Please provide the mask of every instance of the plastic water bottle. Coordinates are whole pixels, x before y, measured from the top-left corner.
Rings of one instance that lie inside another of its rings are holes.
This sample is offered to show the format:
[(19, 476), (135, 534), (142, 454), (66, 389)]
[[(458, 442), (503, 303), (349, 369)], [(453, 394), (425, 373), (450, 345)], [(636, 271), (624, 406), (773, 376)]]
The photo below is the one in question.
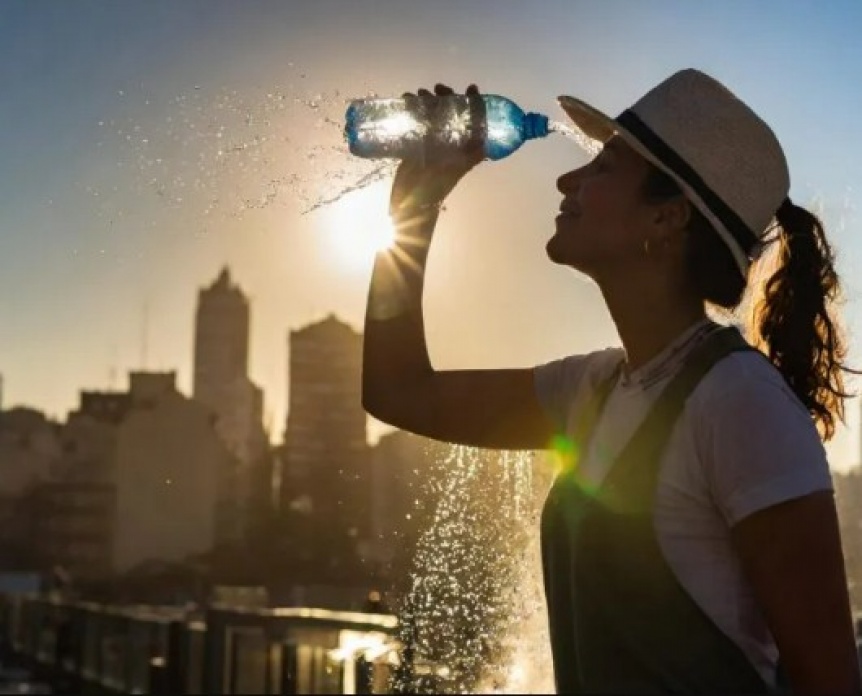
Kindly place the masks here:
[(511, 100), (497, 95), (452, 95), (441, 97), (384, 98), (354, 100), (349, 105), (346, 115), (345, 136), (352, 154), (365, 158), (392, 158), (399, 159), (409, 156), (420, 156), (428, 148), (457, 151), (469, 143), (481, 140), (486, 159), (498, 160), (510, 155), (528, 140), (547, 136), (550, 131), (547, 117), (537, 113), (526, 113)]

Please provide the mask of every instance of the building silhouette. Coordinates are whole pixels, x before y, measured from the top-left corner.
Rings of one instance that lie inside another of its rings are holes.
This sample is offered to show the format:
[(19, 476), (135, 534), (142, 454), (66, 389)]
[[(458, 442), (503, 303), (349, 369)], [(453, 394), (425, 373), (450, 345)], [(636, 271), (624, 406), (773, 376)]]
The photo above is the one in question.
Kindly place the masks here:
[(833, 472), (833, 481), (846, 571), (851, 602), (855, 612), (862, 612), (862, 468), (858, 464), (844, 473)]
[(232, 280), (228, 269), (224, 268), (213, 283), (199, 292), (195, 320), (193, 382), (193, 398), (208, 408), (215, 417), (216, 430), (236, 460), (236, 468), (221, 487), (229, 497), (222, 501), (227, 526), (220, 535), (239, 542), (246, 533), (248, 512), (251, 508), (257, 468), (266, 456), (268, 444), (263, 425), (263, 395), (261, 389), (250, 380), (248, 373), (249, 353), (250, 309), (247, 297)]
[(121, 424), (117, 440), (116, 465), (116, 526), (114, 540), (114, 570), (122, 572), (148, 560), (178, 561), (209, 551), (218, 541), (224, 527), (224, 498), (225, 472), (235, 468), (233, 457), (215, 431), (210, 415), (205, 407), (177, 391), (174, 373), (133, 372), (130, 376), (131, 409)]
[(833, 471), (832, 476), (846, 571), (851, 602), (854, 612), (862, 615), (862, 467), (859, 462), (862, 461), (862, 452), (857, 451), (856, 455), (849, 468), (844, 472)]
[(224, 507), (236, 461), (215, 429), (214, 417), (205, 406), (178, 391), (174, 372), (131, 372), (128, 390), (113, 392), (82, 391), (79, 405), (63, 423), (53, 423), (37, 412), (25, 408), (0, 412), (0, 468), (8, 468), (0, 494), (0, 511), (5, 533), (0, 535), (0, 567), (16, 566), (48, 574), (57, 568), (74, 582), (104, 579), (152, 561), (183, 562), (207, 553), (222, 541), (225, 528), (230, 529), (233, 511)]
[(38, 566), (45, 572), (60, 572), (73, 581), (100, 580), (111, 575), (114, 569), (114, 550), (116, 509), (116, 488), (111, 484), (93, 482), (49, 481), (35, 486), (21, 501), (26, 506), (31, 550)]
[(33, 546), (32, 524), (33, 520), (32, 507), (29, 503), (30, 496), (35, 489), (51, 478), (61, 454), (60, 425), (51, 421), (40, 412), (30, 408), (19, 407), (4, 411), (0, 410), (0, 567), (4, 570), (18, 570), (29, 569), (38, 563), (41, 554)]
[(369, 554), (372, 523), (370, 509), (369, 447), (366, 434), (367, 417), (361, 405), (361, 335), (333, 315), (289, 334), (289, 405), (282, 458), (280, 511), (289, 548), (283, 549), (293, 559), (290, 573), (295, 584), (353, 587), (364, 596), (370, 570), (363, 561)]

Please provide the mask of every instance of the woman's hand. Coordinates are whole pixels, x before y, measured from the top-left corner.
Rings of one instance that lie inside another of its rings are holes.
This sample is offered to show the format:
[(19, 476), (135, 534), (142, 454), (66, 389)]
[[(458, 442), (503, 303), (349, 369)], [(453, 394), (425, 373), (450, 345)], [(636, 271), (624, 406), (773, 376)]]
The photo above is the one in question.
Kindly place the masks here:
[[(454, 151), (450, 148), (428, 148), (419, 156), (402, 159), (394, 179), (390, 200), (390, 213), (395, 220), (405, 222), (417, 217), (424, 217), (429, 210), (436, 211), (463, 176), (484, 158), (483, 143), (477, 139), (469, 139), (462, 148)], [(432, 93), (424, 89), (418, 90), (418, 96), (422, 98), (427, 108), (426, 113), (433, 122), (435, 108), (439, 106), (439, 97), (452, 96), (454, 92), (450, 87), (438, 84)], [(476, 106), (483, 107), (478, 88), (471, 84), (464, 93), (469, 97), (476, 97)], [(404, 94), (405, 99), (417, 99), (416, 94)]]

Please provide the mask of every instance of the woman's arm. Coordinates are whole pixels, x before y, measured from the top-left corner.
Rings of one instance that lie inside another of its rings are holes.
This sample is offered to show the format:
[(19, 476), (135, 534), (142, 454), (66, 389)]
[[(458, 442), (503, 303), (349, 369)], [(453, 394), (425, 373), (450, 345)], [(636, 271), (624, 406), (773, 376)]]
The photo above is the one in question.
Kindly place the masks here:
[[(426, 342), (422, 303), (427, 256), (437, 219), (439, 206), (458, 181), (481, 160), (481, 152), (474, 147), (456, 160), (434, 161), (432, 152), (424, 161), (402, 161), (393, 184), (391, 211), (398, 232), (393, 248), (378, 255), (372, 277), (365, 319), (363, 361), (363, 406), (371, 415), (394, 426), (439, 440), (498, 449), (540, 449), (548, 446), (555, 429), (536, 398), (531, 369), (436, 371), (430, 363)], [(452, 93), (448, 88), (437, 86), (437, 95)], [(467, 94), (479, 94), (473, 87)]]
[(827, 456), (811, 416), (790, 391), (783, 378), (763, 357), (748, 351), (721, 362), (698, 400), (695, 394), (699, 446), (712, 500), (729, 524), (732, 543), (779, 650), (781, 662), (795, 694), (860, 693), (860, 681), (845, 570)]
[(860, 694), (862, 689), (836, 511), (832, 492), (822, 491), (766, 508), (743, 519), (732, 529), (732, 538), (741, 556), (744, 569), (753, 587), (776, 642), (794, 694)]

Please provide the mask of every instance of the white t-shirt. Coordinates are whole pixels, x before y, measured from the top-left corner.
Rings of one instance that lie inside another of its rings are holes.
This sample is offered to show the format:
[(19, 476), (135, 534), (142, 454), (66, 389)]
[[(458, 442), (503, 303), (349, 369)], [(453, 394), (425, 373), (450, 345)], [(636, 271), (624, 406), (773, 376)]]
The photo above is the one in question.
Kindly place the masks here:
[[(715, 365), (692, 392), (674, 428), (662, 458), (655, 500), (654, 518), (659, 545), (681, 584), (720, 629), (738, 644), (769, 684), (774, 684), (778, 651), (730, 540), (730, 528), (751, 513), (816, 491), (833, 489), (826, 455), (813, 421), (780, 374), (763, 356), (749, 350), (730, 354)], [(651, 362), (625, 378), (620, 376), (610, 395), (592, 437), (591, 445), (578, 466), (588, 483), (599, 484), (622, 449), (688, 353), (693, 334), (704, 329), (702, 323), (688, 330)], [(540, 402), (570, 436), (575, 414), (599, 382), (610, 375), (624, 357), (622, 349), (608, 349), (593, 353), (568, 357), (534, 368), (535, 387)]]

